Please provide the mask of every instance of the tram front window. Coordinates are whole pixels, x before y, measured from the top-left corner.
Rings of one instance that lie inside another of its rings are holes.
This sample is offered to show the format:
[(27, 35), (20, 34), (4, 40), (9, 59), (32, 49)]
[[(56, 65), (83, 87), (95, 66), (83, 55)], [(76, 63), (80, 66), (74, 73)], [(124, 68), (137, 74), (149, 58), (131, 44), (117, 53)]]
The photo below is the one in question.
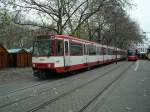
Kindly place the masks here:
[(137, 52), (135, 51), (128, 51), (128, 56), (133, 56), (137, 54)]
[(33, 52), (33, 54), (36, 55), (45, 55), (49, 56), (53, 55), (53, 47), (52, 46), (53, 40), (36, 40), (38, 41), (34, 41), (33, 49), (34, 47)]

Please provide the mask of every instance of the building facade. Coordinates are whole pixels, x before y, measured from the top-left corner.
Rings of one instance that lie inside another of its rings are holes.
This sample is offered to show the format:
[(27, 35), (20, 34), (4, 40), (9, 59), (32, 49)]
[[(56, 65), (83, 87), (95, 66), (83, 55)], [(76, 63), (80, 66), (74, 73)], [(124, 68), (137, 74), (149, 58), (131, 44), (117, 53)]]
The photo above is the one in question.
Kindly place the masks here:
[(149, 39), (145, 39), (142, 43), (138, 43), (135, 45), (138, 50), (138, 53), (143, 54), (145, 54), (146, 53), (148, 48), (150, 45), (150, 40)]

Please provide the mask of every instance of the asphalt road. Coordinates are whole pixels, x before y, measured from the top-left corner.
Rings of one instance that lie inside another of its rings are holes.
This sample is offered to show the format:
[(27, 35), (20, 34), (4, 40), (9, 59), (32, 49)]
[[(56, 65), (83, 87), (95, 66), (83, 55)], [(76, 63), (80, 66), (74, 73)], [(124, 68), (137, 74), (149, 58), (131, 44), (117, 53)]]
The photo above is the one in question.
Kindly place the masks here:
[(150, 112), (150, 61), (142, 60), (140, 60), (133, 64), (134, 65), (129, 68), (119, 80), (114, 83), (105, 93), (98, 98), (97, 98), (95, 102), (86, 109), (86, 112)]
[(136, 62), (128, 62), (126, 61), (99, 67), (91, 70), (75, 74), (76, 75), (71, 75), (67, 77), (59, 78), (54, 78), (46, 80), (39, 80), (30, 76), (32, 76), (32, 70), (24, 70), (24, 74), (28, 74), (26, 78), (25, 77), (21, 78), (16, 78), (16, 80), (10, 81), (2, 81), (0, 87), (0, 112), (35, 112), (33, 111), (42, 112), (150, 112), (150, 61), (145, 61), (141, 60)]

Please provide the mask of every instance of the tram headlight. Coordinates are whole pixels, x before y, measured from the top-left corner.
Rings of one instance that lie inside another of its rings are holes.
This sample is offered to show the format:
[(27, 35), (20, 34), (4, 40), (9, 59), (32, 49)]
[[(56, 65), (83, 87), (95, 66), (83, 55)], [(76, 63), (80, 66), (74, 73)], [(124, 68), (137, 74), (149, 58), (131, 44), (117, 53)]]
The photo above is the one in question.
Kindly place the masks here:
[(34, 64), (31, 66), (36, 67), (36, 65)]

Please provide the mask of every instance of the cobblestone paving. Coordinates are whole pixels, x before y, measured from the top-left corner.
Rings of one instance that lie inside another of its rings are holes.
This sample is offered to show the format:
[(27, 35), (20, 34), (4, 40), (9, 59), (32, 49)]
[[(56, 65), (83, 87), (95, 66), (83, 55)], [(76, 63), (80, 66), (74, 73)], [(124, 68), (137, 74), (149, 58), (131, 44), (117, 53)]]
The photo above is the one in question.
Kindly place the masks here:
[(80, 109), (92, 99), (101, 91), (113, 80), (118, 76), (119, 72), (121, 72), (125, 69), (123, 68), (122, 67), (118, 73), (118, 69), (115, 71), (111, 71), (113, 72), (109, 73), (103, 77), (100, 77), (102, 78), (96, 80), (93, 82), (88, 84), (82, 88), (81, 88), (66, 96), (49, 105), (45, 106), (45, 107), (37, 111), (40, 112), (50, 112), (48, 111), (53, 112), (76, 112), (80, 111)]
[[(39, 83), (38, 84), (38, 80), (32, 82), (32, 81), (30, 77), (26, 78), (26, 79), (31, 81), (31, 85), (27, 82), (30, 86), (21, 90), (18, 90), (11, 93), (0, 86), (0, 91), (3, 90), (3, 91), (0, 95), (0, 112), (21, 112), (28, 112), (32, 111), (45, 112), (83, 112), (81, 111), (88, 112), (110, 112), (115, 108), (111, 108), (115, 105), (111, 106), (109, 102), (107, 104), (107, 97), (109, 97), (114, 90), (110, 88), (116, 88), (116, 86), (120, 84), (126, 75), (126, 74), (130, 74), (131, 70), (134, 70), (136, 63), (132, 62), (120, 62), (117, 64), (112, 64), (94, 69), (89, 71), (84, 72), (71, 76), (62, 78), (55, 80), (46, 80)], [(145, 73), (145, 70), (148, 74), (149, 70), (145, 69), (140, 66), (139, 71)], [(31, 73), (32, 71), (28, 67), (26, 73)], [(124, 110), (130, 111), (130, 106), (128, 109), (128, 107)], [(122, 76), (117, 81), (118, 76)], [(17, 80), (16, 84), (21, 81)], [(34, 85), (35, 83), (39, 85), (35, 86)], [(9, 74), (11, 72), (7, 72), (4, 74), (8, 73)], [(24, 78), (26, 77), (20, 77), (21, 78), (19, 79)], [(101, 95), (97, 97), (94, 97), (98, 95)], [(114, 112), (118, 112), (120, 111), (112, 111)], [(25, 87), (21, 85), (20, 87)], [(6, 90), (6, 95), (4, 94), (5, 92)], [(98, 98), (94, 100), (93, 101), (94, 98)], [(125, 85), (128, 86), (128, 83)], [(147, 95), (146, 93), (145, 98)], [(18, 74), (20, 73), (19, 71)], [(125, 73), (128, 72), (130, 73)], [(32, 78), (33, 80), (33, 75)], [(142, 79), (145, 80), (147, 79)], [(83, 107), (86, 106), (88, 107)]]
[[(0, 111), (6, 111), (10, 110), (15, 112), (18, 111), (22, 110), (26, 111), (35, 107), (50, 99), (52, 99), (56, 97), (65, 92), (66, 92), (80, 84), (82, 84), (89, 80), (98, 76), (96, 75), (91, 76), (94, 70), (95, 72), (96, 73), (101, 72), (102, 74), (105, 70), (106, 71), (110, 68), (108, 67), (112, 68), (115, 66), (111, 65), (107, 65), (109, 66), (102, 67), (98, 69), (96, 69), (86, 72), (80, 74), (73, 77), (70, 77), (62, 79), (53, 83), (46, 81), (46, 84), (38, 86), (38, 87), (31, 88), (9, 94), (6, 92), (7, 93), (5, 96), (1, 96), (0, 99)], [(3, 90), (4, 92), (8, 89), (6, 87), (6, 90), (2, 88), (1, 90)], [(16, 83), (17, 85), (18, 83), (18, 79)], [(69, 84), (64, 84), (64, 83), (68, 83)], [(113, 64), (116, 66), (119, 66), (117, 65)]]
[(32, 75), (32, 68), (31, 67), (28, 67), (24, 68), (12, 68), (4, 69), (0, 69), (0, 84), (4, 83), (5, 82), (15, 81), (20, 79), (27, 78), (31, 78), (32, 77), (31, 73)]
[(137, 64), (135, 62), (135, 65), (130, 68), (122, 78), (118, 81), (110, 88), (109, 88), (107, 92), (101, 96), (91, 105), (84, 111), (87, 112), (150, 112), (150, 61), (142, 60), (139, 61), (139, 66), (137, 70), (135, 70)]

